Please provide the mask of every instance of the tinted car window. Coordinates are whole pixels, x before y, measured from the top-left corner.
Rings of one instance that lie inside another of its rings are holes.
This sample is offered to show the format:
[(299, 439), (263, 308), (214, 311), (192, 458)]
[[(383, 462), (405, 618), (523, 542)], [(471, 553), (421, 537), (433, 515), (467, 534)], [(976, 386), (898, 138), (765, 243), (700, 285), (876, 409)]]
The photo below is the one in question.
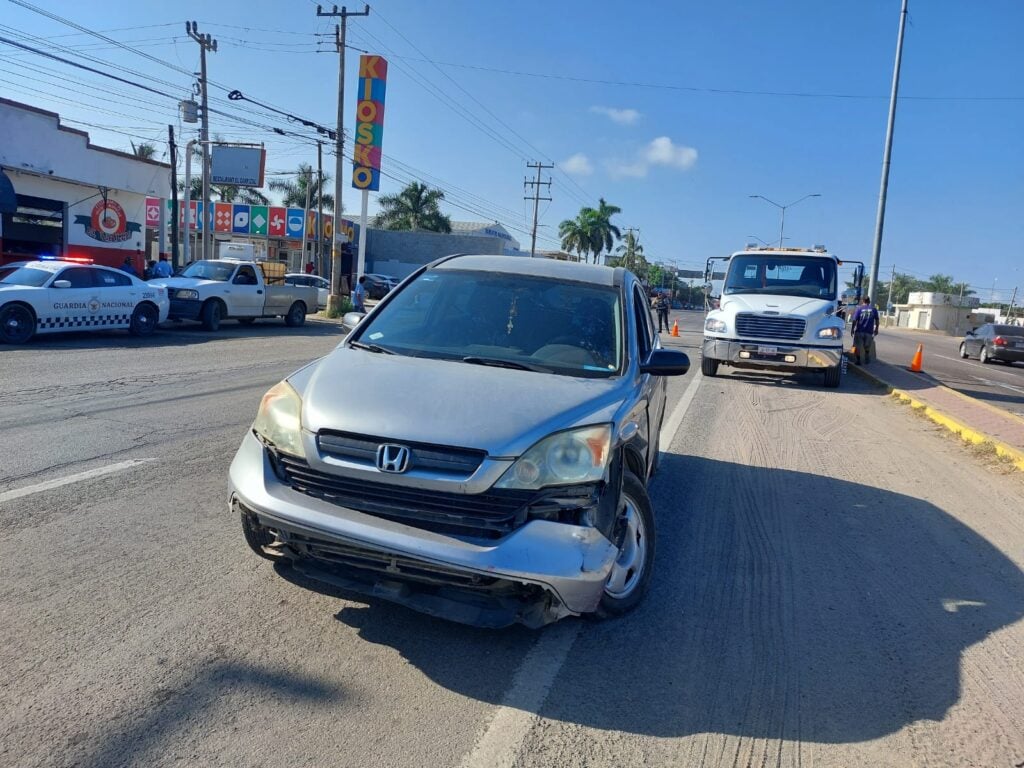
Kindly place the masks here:
[(254, 268), (249, 266), (243, 266), (238, 269), (238, 272), (233, 281), (234, 284), (245, 285), (256, 285), (258, 282)]
[(61, 280), (68, 280), (71, 284), (70, 288), (90, 288), (95, 287), (93, 280), (93, 270), (79, 267), (71, 267), (60, 272), (56, 279)]
[(1024, 327), (1004, 325), (993, 326), (994, 333), (998, 335), (1024, 335)]
[(565, 375), (607, 377), (619, 372), (622, 359), (622, 310), (619, 289), (520, 275), (444, 269), (428, 271), (390, 300), (360, 331), (358, 342), (372, 343), (399, 354), (457, 360), (469, 357), (516, 363)]
[(95, 283), (99, 287), (127, 287), (133, 284), (131, 279), (127, 274), (113, 270), (100, 269), (93, 270)]

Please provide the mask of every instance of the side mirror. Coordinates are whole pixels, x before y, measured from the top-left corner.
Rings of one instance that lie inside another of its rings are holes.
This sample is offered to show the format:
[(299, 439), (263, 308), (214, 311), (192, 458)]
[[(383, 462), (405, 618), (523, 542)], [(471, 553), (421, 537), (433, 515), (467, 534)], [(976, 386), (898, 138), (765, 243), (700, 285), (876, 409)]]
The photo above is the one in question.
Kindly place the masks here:
[(975, 336), (975, 331), (971, 330), (967, 330), (965, 335), (968, 336)]
[(52, 285), (52, 287), (60, 289), (66, 289), (71, 288), (72, 283), (68, 280), (60, 279), (62, 280), (56, 280)]
[(342, 319), (342, 326), (348, 333), (355, 329), (358, 324), (364, 319), (366, 315), (360, 312), (347, 312)]
[(669, 349), (655, 349), (640, 366), (640, 372), (658, 376), (675, 376), (684, 375), (688, 372), (690, 365), (689, 357), (681, 351)]

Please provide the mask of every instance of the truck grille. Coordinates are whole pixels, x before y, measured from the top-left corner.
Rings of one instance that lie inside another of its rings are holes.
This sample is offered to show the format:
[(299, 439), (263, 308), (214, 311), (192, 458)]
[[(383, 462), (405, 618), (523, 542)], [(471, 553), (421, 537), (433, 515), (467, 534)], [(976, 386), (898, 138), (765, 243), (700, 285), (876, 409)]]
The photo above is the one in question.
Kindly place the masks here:
[(360, 512), (432, 531), (497, 539), (525, 522), (529, 502), (537, 495), (535, 491), (493, 490), (478, 494), (450, 493), (406, 487), (331, 474), (314, 469), (304, 460), (278, 453), (270, 453), (278, 476), (296, 491)]
[(739, 313), (736, 319), (737, 336), (745, 337), (795, 341), (802, 338), (805, 330), (805, 320), (798, 318), (777, 317), (756, 315), (751, 313)]
[(377, 450), (382, 443), (396, 442), (406, 446), (410, 449), (409, 469), (426, 470), (444, 474), (470, 476), (477, 470), (486, 456), (486, 452), (478, 450), (390, 440), (383, 438), (326, 430), (322, 430), (318, 435), (318, 446), (322, 452), (333, 457), (344, 459), (370, 467), (375, 466)]

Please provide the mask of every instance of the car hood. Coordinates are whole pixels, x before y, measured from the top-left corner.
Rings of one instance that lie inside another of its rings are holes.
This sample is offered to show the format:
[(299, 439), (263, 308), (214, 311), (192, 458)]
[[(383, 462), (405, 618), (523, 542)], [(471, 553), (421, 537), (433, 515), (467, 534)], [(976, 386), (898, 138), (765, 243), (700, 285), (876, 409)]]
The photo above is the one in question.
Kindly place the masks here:
[(227, 284), (223, 281), (219, 281), (195, 278), (177, 277), (171, 277), (169, 278), (159, 278), (148, 281), (149, 284), (171, 288), (193, 288), (209, 286), (217, 286)]
[(745, 312), (751, 312), (759, 314), (771, 313), (783, 316), (795, 316), (807, 318), (820, 314), (827, 308), (836, 304), (835, 300), (788, 296), (743, 294), (722, 296), (720, 308), (734, 313)]
[(387, 439), (484, 450), (494, 457), (517, 457), (532, 445), (550, 433), (580, 425), (612, 422), (621, 403), (623, 378), (589, 379), (476, 365), (459, 362), (381, 354), (341, 346), (317, 364), (303, 370), (289, 380), (303, 396), (302, 427), (313, 432), (328, 429)]

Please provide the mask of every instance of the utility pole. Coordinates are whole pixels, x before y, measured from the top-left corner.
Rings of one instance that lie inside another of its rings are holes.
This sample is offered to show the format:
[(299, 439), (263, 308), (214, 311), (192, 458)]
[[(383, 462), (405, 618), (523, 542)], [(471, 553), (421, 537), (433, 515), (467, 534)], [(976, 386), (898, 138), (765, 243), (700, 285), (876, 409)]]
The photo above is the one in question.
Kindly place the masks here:
[(889, 308), (891, 305), (892, 292), (895, 275), (895, 263), (892, 268), (886, 304), (886, 326), (890, 325), (889, 320)]
[(318, 243), (315, 262), (317, 274), (322, 274), (324, 270), (323, 259), (323, 254), (325, 235), (322, 198), (324, 182), (323, 178), (322, 161), (322, 142), (318, 141), (317, 144), (317, 211), (318, 233)]
[(956, 313), (956, 324), (954, 332), (957, 336), (959, 333), (962, 307), (963, 305), (963, 297), (965, 288), (965, 284), (961, 281), (960, 288), (960, 293)]
[(305, 204), (303, 212), (304, 218), (307, 225), (303, 228), (302, 249), (302, 256), (299, 271), (304, 273), (307, 257), (306, 253), (310, 235), (308, 223), (309, 221), (309, 212), (311, 200), (312, 171), (307, 165), (306, 178), (306, 189)]
[(217, 52), (217, 42), (208, 34), (199, 34), (196, 21), (186, 22), (186, 29), (189, 36), (199, 44), (201, 57), (200, 62), (201, 110), (201, 130), (200, 137), (202, 153), (202, 205), (203, 211), (197, 226), (202, 234), (202, 259), (211, 258), (212, 230), (210, 212), (210, 163), (208, 89), (206, 55), (207, 51)]
[(633, 227), (628, 227), (625, 229), (626, 235), (623, 239), (628, 243), (632, 243), (632, 247), (627, 246), (626, 257), (626, 262), (622, 266), (630, 270), (635, 272), (636, 268), (635, 259), (635, 250), (637, 242), (637, 238), (632, 234), (635, 232), (639, 233), (640, 229)]
[(177, 156), (173, 125), (168, 125), (168, 131), (172, 180), (171, 187), (172, 208), (171, 217), (171, 266), (176, 270), (179, 264), (178, 242), (179, 244), (178, 215), (177, 170)]
[(317, 17), (340, 17), (340, 25), (336, 27), (336, 45), (339, 56), (338, 98), (337, 109), (335, 187), (334, 220), (335, 235), (332, 239), (331, 282), (330, 295), (328, 301), (328, 313), (333, 314), (339, 313), (342, 294), (342, 284), (341, 280), (342, 258), (341, 250), (337, 235), (341, 226), (344, 159), (343, 153), (344, 135), (343, 122), (347, 18), (351, 16), (369, 16), (370, 7), (367, 3), (363, 12), (349, 12), (345, 6), (339, 10), (335, 4), (331, 12), (323, 11), (320, 5), (317, 6)]
[(546, 185), (550, 195), (551, 181), (550, 177), (546, 182), (541, 180), (541, 174), (543, 169), (552, 169), (554, 164), (532, 163), (527, 162), (527, 168), (536, 168), (537, 174), (536, 180), (524, 179), (524, 189), (528, 187), (533, 187), (533, 194), (529, 196), (525, 196), (524, 200), (533, 200), (534, 204), (533, 225), (531, 239), (531, 257), (535, 257), (536, 247), (536, 240), (538, 224), (538, 214), (539, 204), (540, 200), (551, 201), (552, 197), (540, 197), (540, 189), (542, 185)]
[(900, 73), (905, 26), (908, 9), (908, 0), (902, 0), (895, 61), (882, 167), (881, 180), (869, 284), (869, 295), (874, 295), (876, 289), (885, 216), (888, 183)]
[(1012, 319), (1013, 315), (1015, 300), (1018, 288), (1014, 287), (1007, 313), (1007, 320)]

